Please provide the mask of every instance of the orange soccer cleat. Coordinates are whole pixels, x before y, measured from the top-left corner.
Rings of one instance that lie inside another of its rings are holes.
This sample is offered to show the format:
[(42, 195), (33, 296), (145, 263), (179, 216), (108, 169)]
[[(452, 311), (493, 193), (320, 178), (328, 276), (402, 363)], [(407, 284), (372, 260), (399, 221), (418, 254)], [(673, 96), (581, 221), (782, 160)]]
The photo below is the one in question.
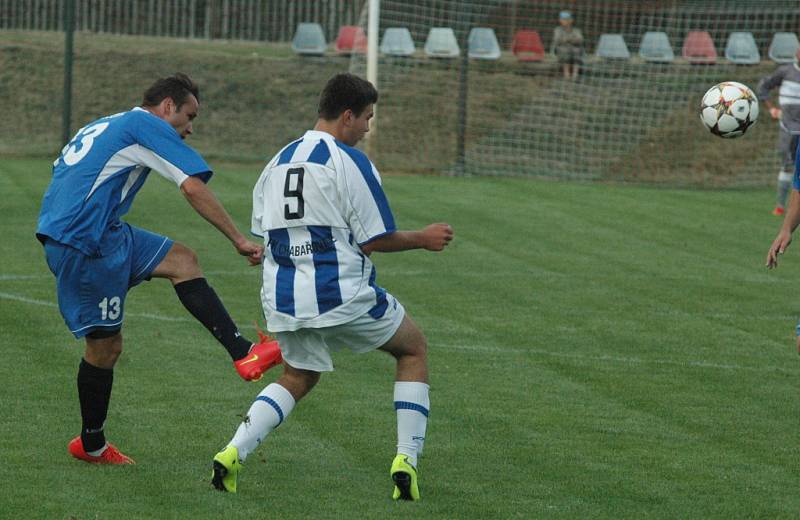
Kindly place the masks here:
[(247, 356), (234, 362), (234, 366), (239, 374), (244, 380), (251, 381), (257, 381), (262, 377), (263, 373), (273, 367), (282, 363), (282, 357), (278, 342), (264, 333), (258, 328), (259, 343), (253, 345)]
[(115, 465), (130, 464), (135, 464), (134, 460), (123, 454), (113, 445), (108, 442), (106, 448), (101, 455), (97, 456), (89, 455), (83, 448), (81, 437), (79, 436), (70, 441), (68, 445), (68, 450), (71, 455), (76, 458), (90, 463), (101, 464), (111, 464)]

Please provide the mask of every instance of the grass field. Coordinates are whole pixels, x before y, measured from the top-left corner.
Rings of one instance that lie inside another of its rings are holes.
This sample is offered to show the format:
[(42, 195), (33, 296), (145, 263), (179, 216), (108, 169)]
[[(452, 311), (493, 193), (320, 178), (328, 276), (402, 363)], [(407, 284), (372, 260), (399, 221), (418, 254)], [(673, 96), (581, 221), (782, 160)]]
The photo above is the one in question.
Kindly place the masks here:
[[(4, 487), (0, 518), (388, 518), (796, 518), (800, 515), (797, 490), (800, 369), (792, 332), (800, 309), (797, 298), (800, 244), (789, 250), (777, 272), (767, 272), (762, 261), (780, 223), (770, 215), (772, 191), (688, 191), (506, 179), (385, 176), (385, 185), (399, 225), (406, 229), (445, 219), (456, 228), (456, 242), (443, 254), (412, 252), (377, 257), (378, 281), (404, 303), (429, 337), (432, 386), (429, 434), (421, 464), (422, 503), (392, 503), (388, 469), (394, 451), (394, 415), (391, 403), (392, 361), (382, 354), (336, 356), (336, 368), (246, 463), (237, 496), (216, 493), (207, 483), (211, 457), (227, 441), (255, 395), (276, 373), (253, 385), (238, 380), (223, 349), (184, 311), (167, 282), (155, 281), (133, 290), (127, 303), (126, 349), (118, 365), (107, 431), (109, 438), (139, 462), (133, 467), (92, 467), (69, 458), (65, 443), (80, 430), (74, 374), (83, 348), (67, 331), (54, 304), (54, 284), (33, 235), (40, 198), (49, 179), (49, 160), (7, 159), (0, 162), (2, 265), (0, 272), (0, 379), (3, 383), (0, 455)], [(212, 284), (248, 334), (259, 312), (259, 271), (248, 268), (223, 239), (189, 209), (174, 186), (154, 176), (141, 192), (128, 221), (169, 235), (195, 249)], [(250, 191), (261, 165), (218, 165), (213, 187), (242, 227), (249, 221)]]

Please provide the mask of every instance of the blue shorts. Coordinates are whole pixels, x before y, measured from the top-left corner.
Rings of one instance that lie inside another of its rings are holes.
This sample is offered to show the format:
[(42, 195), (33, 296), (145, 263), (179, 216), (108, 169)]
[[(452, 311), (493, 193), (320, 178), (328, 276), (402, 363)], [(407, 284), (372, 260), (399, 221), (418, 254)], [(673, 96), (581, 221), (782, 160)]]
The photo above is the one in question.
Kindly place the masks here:
[(91, 257), (78, 250), (49, 239), (45, 242), (45, 254), (49, 268), (56, 277), (59, 309), (68, 327), (78, 339), (97, 329), (111, 330), (121, 327), (123, 320), (125, 296), (130, 288), (146, 280), (167, 254), (173, 243), (169, 238), (123, 223), (123, 236), (119, 248), (102, 257)]

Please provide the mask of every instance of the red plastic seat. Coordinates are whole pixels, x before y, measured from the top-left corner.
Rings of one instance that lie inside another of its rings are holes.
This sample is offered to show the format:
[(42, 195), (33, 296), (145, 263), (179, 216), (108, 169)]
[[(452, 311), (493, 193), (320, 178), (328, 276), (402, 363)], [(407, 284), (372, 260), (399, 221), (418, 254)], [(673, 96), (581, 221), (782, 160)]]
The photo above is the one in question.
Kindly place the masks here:
[(687, 35), (683, 45), (682, 54), (684, 58), (693, 63), (699, 63), (712, 64), (717, 62), (717, 54), (714, 43), (710, 35), (707, 31), (690, 31)]
[(341, 26), (335, 44), (335, 49), (337, 53), (346, 54), (355, 53), (366, 53), (367, 49), (367, 39), (364, 30), (359, 26)]
[(538, 32), (534, 30), (518, 30), (513, 38), (512, 47), (512, 51), (519, 61), (543, 61), (545, 54), (545, 50), (540, 36)]

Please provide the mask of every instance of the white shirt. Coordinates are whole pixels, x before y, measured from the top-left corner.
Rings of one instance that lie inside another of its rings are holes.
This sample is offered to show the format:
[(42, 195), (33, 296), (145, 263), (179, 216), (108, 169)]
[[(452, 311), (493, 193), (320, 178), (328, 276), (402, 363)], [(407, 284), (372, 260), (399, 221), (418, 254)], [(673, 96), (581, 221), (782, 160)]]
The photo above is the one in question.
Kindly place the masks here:
[(327, 133), (313, 130), (285, 147), (267, 164), (254, 188), (251, 233), (264, 237), (265, 247), (261, 296), (269, 330), (274, 332), (325, 327), (346, 323), (368, 312), (376, 319), (382, 316), (387, 306), (386, 292), (375, 284), (375, 270), (371, 260), (361, 252), (360, 246), (396, 230), (393, 216), (382, 187), (379, 172), (363, 152), (339, 142)]

